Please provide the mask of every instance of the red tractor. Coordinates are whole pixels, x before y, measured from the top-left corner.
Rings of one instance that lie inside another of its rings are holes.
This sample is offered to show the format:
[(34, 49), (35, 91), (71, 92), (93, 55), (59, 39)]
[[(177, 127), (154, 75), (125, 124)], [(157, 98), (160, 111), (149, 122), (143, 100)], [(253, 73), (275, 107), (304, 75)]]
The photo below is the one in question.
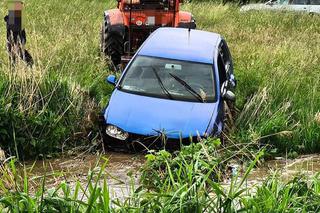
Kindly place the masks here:
[(117, 0), (118, 4), (117, 9), (108, 10), (104, 12), (104, 20), (101, 31), (101, 51), (106, 58), (110, 58), (115, 66), (127, 63), (141, 45), (153, 31), (160, 27), (177, 27), (195, 29), (196, 25), (195, 21), (191, 13), (182, 11), (180, 11), (180, 4), (184, 0)]

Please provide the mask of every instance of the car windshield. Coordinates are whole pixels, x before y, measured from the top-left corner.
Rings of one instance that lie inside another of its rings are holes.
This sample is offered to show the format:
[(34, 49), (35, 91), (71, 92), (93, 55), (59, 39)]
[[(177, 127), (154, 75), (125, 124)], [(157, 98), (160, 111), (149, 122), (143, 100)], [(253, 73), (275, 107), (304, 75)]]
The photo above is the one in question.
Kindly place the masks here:
[(142, 56), (137, 56), (128, 69), (120, 83), (119, 88), (121, 91), (142, 95), (177, 100), (197, 102), (214, 102), (216, 97), (212, 64), (206, 64), (191, 62), (167, 59)]

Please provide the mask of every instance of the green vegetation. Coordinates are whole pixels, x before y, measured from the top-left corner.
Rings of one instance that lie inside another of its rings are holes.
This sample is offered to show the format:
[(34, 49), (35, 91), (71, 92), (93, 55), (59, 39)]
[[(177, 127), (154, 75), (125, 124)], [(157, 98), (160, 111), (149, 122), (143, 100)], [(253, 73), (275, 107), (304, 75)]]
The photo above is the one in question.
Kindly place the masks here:
[[(217, 162), (221, 159), (226, 159), (217, 142), (215, 147), (208, 146), (207, 142), (203, 141), (202, 147), (198, 144), (183, 148), (183, 152), (178, 153), (173, 156), (165, 151), (154, 155), (149, 155), (147, 165), (152, 167), (161, 166), (155, 171), (149, 171), (147, 167), (143, 170), (142, 183), (137, 189), (133, 184), (128, 194), (121, 199), (111, 199), (106, 179), (107, 175), (105, 168), (108, 162), (105, 158), (91, 170), (85, 183), (78, 182), (74, 184), (63, 182), (55, 187), (47, 189), (46, 184), (46, 176), (42, 177), (37, 186), (32, 186), (28, 170), (24, 169), (23, 173), (19, 175), (13, 159), (7, 164), (1, 165), (0, 170), (3, 176), (0, 180), (0, 210), (4, 212), (318, 212), (320, 200), (320, 179), (318, 174), (311, 179), (301, 176), (294, 177), (289, 182), (281, 182), (276, 173), (260, 184), (247, 186), (247, 177), (264, 152), (259, 153), (247, 167), (247, 169), (241, 177), (236, 174), (231, 177), (230, 184), (224, 186), (215, 180), (216, 174), (223, 175), (223, 170)], [(150, 188), (148, 173), (157, 179), (163, 182), (150, 182), (154, 186)]]
[(78, 89), (76, 84), (55, 75), (50, 75), (38, 76), (37, 70), (28, 70), (22, 69), (14, 71), (7, 72), (2, 75), (2, 82), (0, 82), (0, 89), (1, 93), (0, 102), (1, 106), (0, 111), (0, 139), (2, 147), (9, 148), (9, 152), (13, 155), (24, 157), (35, 156), (42, 153), (50, 153), (59, 151), (58, 145), (73, 133), (79, 130), (83, 124), (81, 120), (85, 114), (84, 109), (85, 105), (89, 102), (88, 98)]
[[(1, 61), (0, 68), (1, 79), (0, 84), (0, 135), (1, 147), (13, 154), (18, 152), (28, 157), (60, 150), (64, 141), (79, 140), (74, 134), (78, 132), (85, 134), (87, 115), (93, 112), (98, 113), (106, 103), (112, 89), (103, 82), (109, 72), (99, 56), (99, 31), (103, 10), (115, 6), (113, 1), (89, 1), (75, 0), (66, 5), (64, 1), (52, 3), (45, 1), (28, 1), (26, 8), (27, 20), (28, 48), (34, 56), (36, 63), (33, 70), (20, 65), (14, 69), (10, 69), (5, 50), (4, 39), (0, 54)], [(198, 28), (220, 33), (226, 38), (233, 54), (236, 73), (239, 82), (237, 92), (237, 105), (240, 110), (236, 123), (238, 128), (231, 134), (233, 141), (271, 144), (280, 151), (315, 152), (320, 150), (319, 100), (319, 60), (320, 52), (318, 45), (320, 30), (320, 17), (306, 14), (260, 12), (252, 13), (239, 13), (238, 8), (229, 5), (221, 6), (210, 3), (197, 2), (184, 5), (183, 9), (192, 11), (197, 20)], [(1, 37), (5, 38), (4, 24), (0, 26)], [(1, 2), (1, 9), (4, 15), (5, 3)]]
[[(88, 127), (82, 124), (91, 123), (86, 120), (91, 112), (98, 114), (106, 103), (112, 89), (104, 83), (104, 79), (110, 72), (99, 56), (99, 30), (104, 9), (115, 7), (115, 1), (87, 1), (77, 0), (66, 3), (62, 0), (52, 3), (43, 0), (39, 1), (31, 0), (26, 3), (28, 47), (36, 62), (34, 69), (25, 68), (22, 64), (11, 70), (6, 55), (4, 38), (0, 51), (0, 134), (1, 147), (13, 154), (18, 153), (27, 157), (59, 151), (61, 147), (80, 140), (75, 135), (81, 131), (84, 136)], [(191, 11), (197, 19), (198, 28), (220, 33), (228, 40), (234, 59), (236, 74), (238, 78), (237, 105), (240, 111), (236, 121), (237, 127), (230, 137), (235, 141), (249, 143), (272, 144), (277, 152), (316, 152), (320, 150), (320, 136), (319, 113), (320, 106), (319, 91), (319, 55), (320, 17), (306, 14), (260, 12), (240, 13), (238, 7), (228, 5), (222, 6), (204, 2), (185, 3), (183, 9)], [(0, 26), (1, 38), (5, 37), (4, 24)], [(0, 3), (2, 14), (5, 14), (5, 2)]]
[(294, 150), (301, 152), (315, 152), (320, 150), (320, 128), (318, 114), (320, 107), (319, 90), (319, 61), (320, 51), (318, 47), (320, 26), (320, 17), (306, 14), (261, 12), (245, 13), (238, 13), (238, 7), (226, 6), (220, 6), (204, 3), (186, 5), (185, 9), (192, 11), (195, 15), (199, 28), (220, 33), (227, 39), (233, 55), (236, 73), (239, 81), (237, 92), (237, 105), (241, 112), (237, 119), (237, 128), (233, 135), (236, 141), (248, 141), (272, 144), (281, 151)]
[[(18, 173), (14, 160), (7, 164), (0, 164), (0, 210), (15, 212), (198, 212), (285, 212), (317, 212), (320, 205), (320, 179), (318, 174), (312, 180), (302, 177), (297, 177), (288, 182), (282, 182), (276, 174), (260, 185), (249, 187), (245, 186), (249, 174), (264, 152), (255, 155), (262, 145), (269, 144), (274, 152), (308, 153), (320, 151), (320, 87), (318, 83), (320, 79), (320, 16), (307, 14), (260, 12), (240, 13), (239, 7), (231, 5), (222, 6), (202, 1), (194, 1), (184, 5), (183, 9), (191, 11), (197, 20), (198, 28), (222, 34), (227, 40), (233, 54), (236, 75), (238, 79), (237, 98), (237, 106), (239, 110), (236, 120), (236, 128), (228, 137), (231, 141), (228, 147), (221, 147), (219, 141), (213, 139), (182, 148), (181, 152), (173, 153), (162, 151), (147, 155), (147, 162), (142, 169), (141, 184), (136, 190), (132, 185), (132, 193), (126, 198), (119, 200), (111, 200), (105, 178), (105, 163), (97, 165), (89, 174), (85, 186), (78, 181), (74, 187), (64, 182), (52, 189), (47, 190), (45, 176), (39, 186), (31, 186), (28, 171), (24, 170), (23, 174)], [(28, 48), (35, 59), (35, 67), (27, 68), (21, 63), (14, 68), (10, 67), (5, 48), (5, 39), (0, 46), (0, 147), (10, 154), (21, 158), (34, 157), (61, 151), (65, 147), (71, 147), (87, 142), (85, 137), (90, 130), (98, 128), (93, 114), (98, 114), (108, 101), (112, 88), (104, 83), (104, 79), (110, 72), (99, 54), (99, 32), (103, 11), (108, 8), (115, 7), (116, 1), (96, 0), (92, 1), (76, 0), (67, 2), (63, 0), (50, 1), (40, 0), (30, 0), (26, 2)], [(245, 173), (241, 177), (233, 176), (230, 186), (224, 186), (218, 183), (225, 177), (228, 163), (234, 158), (250, 162)], [(5, 14), (5, 2), (0, 2), (0, 14)], [(0, 38), (5, 38), (4, 25), (0, 25)]]
[[(98, 105), (102, 106), (106, 103), (112, 88), (105, 85), (104, 79), (107, 74), (104, 63), (99, 57), (99, 27), (101, 16), (97, 16), (97, 11), (102, 12), (108, 4), (100, 2), (84, 2), (79, 0), (68, 3), (62, 1), (51, 4), (47, 1), (30, 1), (26, 4), (27, 24), (27, 46), (35, 60), (35, 66), (31, 69), (19, 64), (14, 68), (10, 66), (5, 48), (5, 24), (0, 25), (2, 43), (0, 51), (0, 147), (6, 150), (10, 155), (15, 155), (21, 158), (35, 157), (40, 154), (49, 154), (62, 150), (64, 146), (71, 146), (80, 145), (90, 129), (95, 128), (95, 121), (90, 120), (92, 114), (98, 114), (100, 109)], [(5, 14), (5, 2), (0, 3), (1, 14)]]

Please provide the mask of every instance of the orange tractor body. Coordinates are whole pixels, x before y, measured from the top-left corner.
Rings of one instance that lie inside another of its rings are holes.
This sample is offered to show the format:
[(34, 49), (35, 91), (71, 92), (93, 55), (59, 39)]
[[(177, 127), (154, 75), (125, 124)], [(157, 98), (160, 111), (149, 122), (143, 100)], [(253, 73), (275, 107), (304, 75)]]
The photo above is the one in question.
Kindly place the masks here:
[(153, 31), (160, 27), (176, 27), (189, 28), (193, 29), (196, 28), (196, 24), (191, 13), (182, 11), (180, 11), (180, 5), (183, 0), (118, 0), (118, 4), (117, 9), (113, 9), (105, 11), (104, 16), (104, 20), (101, 31), (101, 50), (105, 57), (111, 58), (113, 64), (117, 66), (122, 63), (126, 63)]

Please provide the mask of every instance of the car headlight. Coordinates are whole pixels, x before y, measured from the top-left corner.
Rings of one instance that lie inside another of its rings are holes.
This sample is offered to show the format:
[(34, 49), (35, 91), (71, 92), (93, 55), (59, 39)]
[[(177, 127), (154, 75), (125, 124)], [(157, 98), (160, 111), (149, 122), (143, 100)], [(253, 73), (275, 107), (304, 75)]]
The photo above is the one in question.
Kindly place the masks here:
[(110, 136), (111, 137), (121, 140), (126, 140), (129, 136), (129, 134), (121, 129), (113, 125), (107, 125), (106, 130), (106, 134)]

